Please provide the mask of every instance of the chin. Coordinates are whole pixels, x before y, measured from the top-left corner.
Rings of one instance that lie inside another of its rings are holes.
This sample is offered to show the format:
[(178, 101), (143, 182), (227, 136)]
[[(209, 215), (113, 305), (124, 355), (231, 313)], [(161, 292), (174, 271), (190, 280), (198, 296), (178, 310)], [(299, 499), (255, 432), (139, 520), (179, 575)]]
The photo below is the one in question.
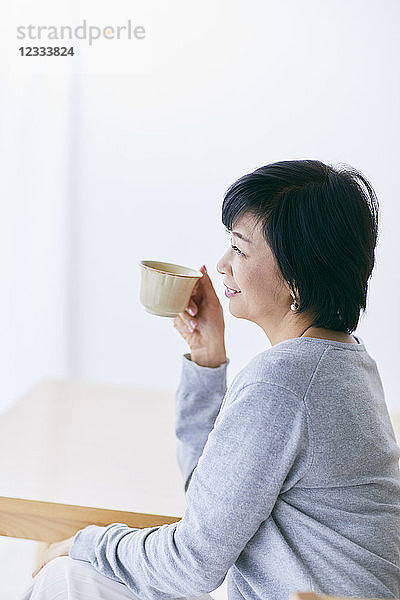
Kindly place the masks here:
[(247, 315), (238, 309), (232, 309), (232, 308), (231, 304), (229, 307), (229, 311), (231, 314), (233, 316), (239, 319), (251, 320)]
[(235, 311), (235, 309), (232, 309), (231, 304), (229, 304), (229, 311), (231, 315), (235, 317), (240, 318), (240, 311)]

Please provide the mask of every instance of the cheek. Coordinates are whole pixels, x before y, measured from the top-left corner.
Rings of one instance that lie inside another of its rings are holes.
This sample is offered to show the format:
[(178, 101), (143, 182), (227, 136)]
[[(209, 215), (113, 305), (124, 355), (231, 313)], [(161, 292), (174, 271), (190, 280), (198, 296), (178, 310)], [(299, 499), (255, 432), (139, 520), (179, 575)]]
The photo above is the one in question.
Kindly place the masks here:
[(280, 286), (279, 279), (276, 275), (273, 268), (268, 269), (265, 264), (257, 266), (243, 274), (242, 281), (243, 288), (251, 292), (254, 299), (263, 303), (276, 299), (277, 295), (279, 296)]
[(234, 273), (236, 282), (241, 290), (254, 293), (253, 294), (258, 293), (262, 286), (260, 283), (260, 270), (253, 268), (254, 269), (244, 268), (239, 266)]

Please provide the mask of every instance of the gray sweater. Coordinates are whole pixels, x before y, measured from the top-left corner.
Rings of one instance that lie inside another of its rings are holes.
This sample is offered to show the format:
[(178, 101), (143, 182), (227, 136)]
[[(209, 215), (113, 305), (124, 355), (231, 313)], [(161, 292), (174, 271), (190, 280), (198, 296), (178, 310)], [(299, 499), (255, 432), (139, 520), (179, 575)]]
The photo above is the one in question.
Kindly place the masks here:
[(187, 506), (180, 523), (136, 530), (118, 522), (106, 527), (90, 526), (76, 533), (70, 553), (72, 558), (90, 562), (98, 572), (125, 584), (140, 600), (153, 600), (199, 596), (215, 589), (227, 578), (229, 600), (287, 600), (293, 590), (312, 590), (326, 594), (382, 598), (400, 597), (400, 485), (399, 464), (400, 450), (395, 441), (376, 364), (367, 351), (362, 340), (353, 344), (304, 337), (286, 340), (255, 356), (226, 389), (226, 363), (216, 368), (202, 367), (192, 362), (188, 354), (183, 357), (182, 374), (176, 397), (177, 458), (185, 480)]

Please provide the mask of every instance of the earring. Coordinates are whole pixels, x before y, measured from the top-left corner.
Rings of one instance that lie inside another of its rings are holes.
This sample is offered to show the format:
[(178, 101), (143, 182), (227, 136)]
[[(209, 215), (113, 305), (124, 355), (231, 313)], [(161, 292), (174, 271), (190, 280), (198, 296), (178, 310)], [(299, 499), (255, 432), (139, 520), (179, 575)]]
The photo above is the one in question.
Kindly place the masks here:
[(290, 307), (292, 311), (296, 311), (299, 307), (299, 305), (296, 300), (295, 294), (294, 294), (292, 290), (290, 293), (294, 301), (291, 305), (291, 307)]

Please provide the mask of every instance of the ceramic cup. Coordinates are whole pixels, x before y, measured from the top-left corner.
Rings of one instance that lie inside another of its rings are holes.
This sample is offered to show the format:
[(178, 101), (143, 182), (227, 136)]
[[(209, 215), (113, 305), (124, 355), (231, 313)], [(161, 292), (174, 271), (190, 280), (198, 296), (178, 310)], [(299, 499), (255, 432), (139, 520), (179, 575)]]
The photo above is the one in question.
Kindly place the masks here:
[(200, 271), (183, 266), (171, 263), (147, 260), (143, 260), (139, 263), (141, 271), (140, 301), (148, 312), (155, 315), (175, 318), (177, 314), (184, 311), (188, 305), (190, 300), (191, 294), (196, 283), (204, 274)]

